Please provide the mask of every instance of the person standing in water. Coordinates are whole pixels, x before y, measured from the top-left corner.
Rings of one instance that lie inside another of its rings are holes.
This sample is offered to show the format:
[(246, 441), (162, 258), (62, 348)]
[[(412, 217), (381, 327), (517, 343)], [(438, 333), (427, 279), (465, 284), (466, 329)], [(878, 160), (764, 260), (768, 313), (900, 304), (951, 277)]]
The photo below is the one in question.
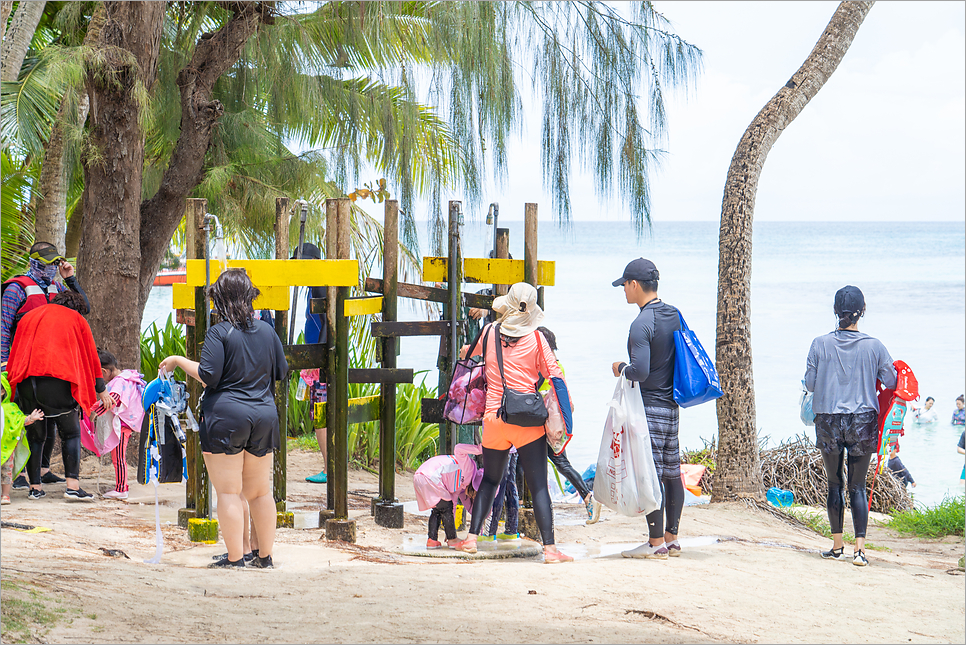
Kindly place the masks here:
[(866, 479), (871, 459), (878, 449), (878, 404), (876, 384), (877, 379), (887, 388), (896, 388), (897, 376), (892, 357), (880, 341), (858, 330), (856, 321), (865, 314), (866, 304), (861, 290), (854, 286), (845, 286), (835, 293), (833, 309), (838, 319), (837, 329), (814, 339), (808, 352), (805, 384), (808, 391), (814, 392), (813, 407), (815, 418), (816, 443), (821, 452), (828, 479), (827, 509), (833, 541), (832, 549), (821, 553), (822, 558), (845, 561), (843, 534), (845, 496), (847, 488), (853, 521), (855, 544), (852, 560), (855, 566), (869, 565), (864, 550), (868, 518)]
[(661, 485), (662, 507), (646, 515), (649, 538), (647, 542), (634, 549), (622, 552), (623, 558), (666, 559), (670, 556), (680, 556), (681, 548), (677, 536), (685, 497), (680, 468), (679, 427), (679, 408), (673, 397), (673, 381), (675, 350), (673, 332), (680, 330), (680, 314), (676, 308), (663, 302), (657, 293), (660, 274), (653, 262), (639, 257), (627, 265), (621, 278), (612, 283), (615, 288), (622, 285), (627, 303), (639, 306), (639, 313), (629, 330), (628, 345), (629, 362), (615, 362), (612, 366), (613, 374), (638, 383), (646, 413), (654, 462)]

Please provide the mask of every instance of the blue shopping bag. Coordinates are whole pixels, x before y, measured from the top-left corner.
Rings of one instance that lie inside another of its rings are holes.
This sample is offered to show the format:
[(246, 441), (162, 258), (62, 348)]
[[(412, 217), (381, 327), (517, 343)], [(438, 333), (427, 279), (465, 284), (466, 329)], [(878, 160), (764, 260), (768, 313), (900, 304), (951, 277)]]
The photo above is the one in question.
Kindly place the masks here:
[(680, 407), (688, 407), (716, 399), (723, 395), (718, 375), (713, 362), (703, 348), (694, 332), (690, 330), (679, 311), (681, 329), (674, 332), (675, 354), (673, 385), (673, 397)]

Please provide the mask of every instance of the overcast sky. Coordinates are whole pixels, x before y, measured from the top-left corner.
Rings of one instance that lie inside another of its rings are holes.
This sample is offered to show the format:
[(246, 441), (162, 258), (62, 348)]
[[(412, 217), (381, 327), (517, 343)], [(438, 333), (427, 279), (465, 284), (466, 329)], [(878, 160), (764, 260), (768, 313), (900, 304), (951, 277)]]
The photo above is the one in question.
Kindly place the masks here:
[[(966, 2), (876, 2), (840, 66), (825, 86), (781, 136), (766, 160), (758, 192), (755, 216), (757, 221), (814, 220), (965, 221), (964, 180), (966, 173), (966, 39), (964, 33)], [(681, 36), (704, 51), (704, 70), (692, 95), (669, 97), (667, 159), (652, 176), (653, 220), (717, 220), (728, 166), (735, 147), (749, 122), (804, 61), (836, 9), (838, 2), (656, 2), (654, 6), (668, 18)], [(501, 189), (491, 183), (487, 201), (500, 201), (503, 219), (522, 219), (524, 202), (539, 202), (541, 220), (550, 219), (550, 197), (544, 189), (539, 156), (539, 109), (525, 109), (525, 133), (509, 147), (509, 178)], [(631, 214), (617, 197), (603, 203), (596, 197), (592, 175), (574, 170), (571, 186), (574, 220), (628, 220)], [(424, 203), (416, 208), (419, 220), (427, 216)], [(366, 209), (381, 214), (381, 207)], [(443, 199), (460, 199), (456, 193)]]

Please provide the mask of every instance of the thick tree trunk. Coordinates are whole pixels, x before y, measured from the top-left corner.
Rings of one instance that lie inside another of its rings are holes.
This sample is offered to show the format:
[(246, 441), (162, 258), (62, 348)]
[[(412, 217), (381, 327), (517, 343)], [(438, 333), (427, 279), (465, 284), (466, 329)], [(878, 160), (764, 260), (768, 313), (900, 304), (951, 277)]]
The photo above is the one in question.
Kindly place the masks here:
[(256, 31), (260, 22), (270, 23), (274, 2), (236, 2), (231, 5), (236, 14), (223, 27), (209, 37), (202, 38), (197, 44), (191, 60), (179, 73), (178, 80), (181, 96), (182, 119), (180, 136), (157, 193), (141, 205), (140, 245), (141, 249), (139, 311), (143, 310), (161, 261), (184, 214), (186, 196), (202, 181), (205, 155), (211, 140), (212, 130), (224, 111), (223, 105), (212, 97), (213, 87), (218, 78), (237, 62), (245, 44)]
[(66, 226), (66, 232), (64, 253), (65, 257), (72, 258), (77, 257), (79, 250), (80, 240), (83, 228), (84, 215), (83, 210), (83, 201), (75, 207), (75, 208)]
[(90, 143), (97, 153), (85, 160), (84, 223), (78, 257), (80, 277), (91, 301), (92, 311), (88, 317), (96, 342), (114, 351), (123, 366), (136, 367), (140, 364), (138, 343), (140, 328), (139, 288), (140, 250), (140, 212), (144, 146), (144, 134), (138, 119), (142, 107), (137, 100), (139, 84), (149, 90), (156, 77), (161, 34), (166, 4), (162, 2), (106, 2), (106, 20), (96, 45), (104, 54), (103, 68), (87, 70), (87, 89), (92, 105)]
[(43, 13), (46, 4), (45, 0), (20, 2), (0, 49), (0, 80), (7, 82), (14, 82), (18, 80), (20, 70), (35, 31)]
[(766, 157), (783, 130), (790, 124), (827, 81), (844, 57), (873, 2), (842, 2), (819, 40), (802, 66), (757, 115), (745, 132), (732, 159), (724, 190), (719, 237), (719, 273), (717, 319), (716, 358), (724, 396), (716, 401), (719, 433), (713, 502), (745, 495), (761, 496), (762, 491), (756, 422), (750, 327), (750, 284), (752, 261), (752, 225), (757, 186)]

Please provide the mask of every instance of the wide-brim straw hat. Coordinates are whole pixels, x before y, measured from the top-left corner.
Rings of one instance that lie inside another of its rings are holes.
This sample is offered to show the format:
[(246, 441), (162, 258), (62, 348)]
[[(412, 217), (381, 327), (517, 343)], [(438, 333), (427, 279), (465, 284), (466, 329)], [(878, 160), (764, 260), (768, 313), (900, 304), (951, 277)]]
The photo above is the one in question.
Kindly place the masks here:
[(499, 314), (500, 333), (512, 337), (521, 337), (533, 332), (540, 326), (545, 316), (544, 312), (537, 304), (537, 291), (531, 284), (521, 282), (512, 285), (506, 295), (495, 298), (492, 309)]

